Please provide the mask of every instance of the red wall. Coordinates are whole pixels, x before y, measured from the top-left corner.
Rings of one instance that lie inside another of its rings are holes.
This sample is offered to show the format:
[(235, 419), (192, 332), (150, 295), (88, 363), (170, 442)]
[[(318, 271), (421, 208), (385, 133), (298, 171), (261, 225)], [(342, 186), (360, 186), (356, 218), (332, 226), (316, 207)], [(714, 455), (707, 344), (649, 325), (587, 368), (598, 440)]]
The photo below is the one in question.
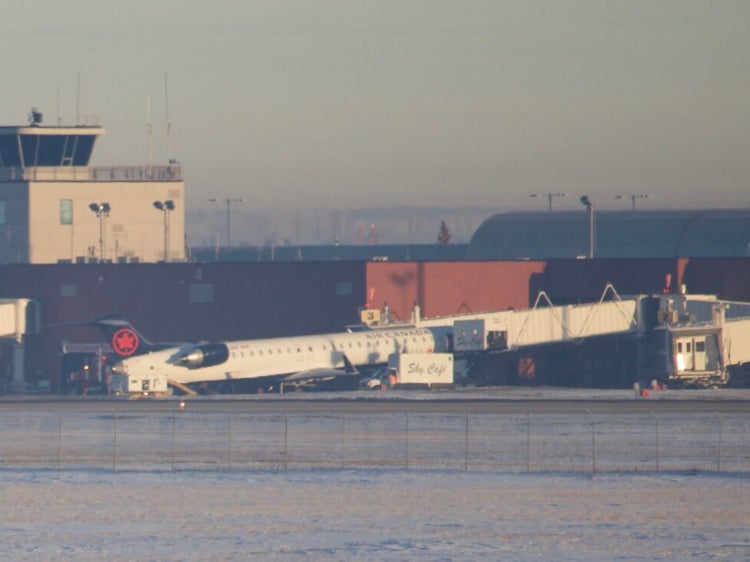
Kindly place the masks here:
[(493, 311), (511, 308), (527, 308), (532, 297), (532, 280), (543, 271), (544, 262), (534, 261), (516, 261), (514, 262), (467, 262), (458, 271), (451, 263), (429, 263), (423, 265), (424, 276), (427, 281), (423, 289), (423, 300), (426, 311), (435, 316), (472, 312)]
[(684, 282), (689, 293), (717, 294), (723, 299), (729, 300), (750, 301), (750, 259), (712, 258), (691, 258), (685, 260)]
[(681, 282), (684, 265), (684, 259), (648, 259), (549, 260), (546, 265), (541, 285), (555, 303), (593, 302), (599, 300), (606, 286), (610, 283), (620, 295), (653, 294), (661, 292), (665, 285), (666, 274), (671, 274), (671, 287), (674, 292), (678, 291)]
[[(408, 320), (414, 303), (419, 302), (424, 317), (441, 316), (466, 312), (496, 311), (511, 308), (521, 309), (531, 307), (542, 289), (555, 304), (598, 301), (608, 284), (612, 284), (619, 294), (660, 293), (664, 287), (666, 275), (670, 273), (672, 290), (678, 291), (687, 259), (604, 259), (599, 260), (502, 261), (490, 262), (367, 263), (367, 294), (362, 297), (366, 300), (374, 294), (371, 305), (379, 309), (387, 301), (396, 320)], [(694, 274), (692, 292), (705, 283), (698, 283)]]
[[(419, 302), (424, 317), (528, 307), (533, 303), (539, 290), (545, 290), (555, 304), (598, 300), (608, 282), (622, 295), (661, 292), (666, 274), (671, 273), (673, 291), (685, 282), (689, 293), (717, 294), (722, 299), (750, 301), (750, 258), (727, 259), (626, 259), (475, 262), (330, 262), (37, 265), (0, 265), (0, 298), (30, 298), (41, 302), (43, 333), (27, 337), (27, 373), (41, 372), (44, 377), (55, 375), (59, 367), (59, 343), (103, 341), (99, 333), (88, 327), (64, 327), (60, 324), (85, 323), (99, 315), (121, 311), (153, 341), (189, 341), (269, 337), (339, 331), (358, 320), (358, 310), (372, 294), (372, 307), (381, 308), (387, 300), (395, 320), (409, 321), (414, 302)], [(214, 303), (189, 302), (190, 285), (205, 282), (214, 286)], [(77, 293), (71, 297), (64, 294), (64, 288), (74, 287)]]
[(532, 279), (544, 271), (544, 262), (534, 261), (505, 261), (501, 262), (456, 262), (402, 263), (374, 262), (367, 264), (367, 296), (374, 295), (371, 306), (381, 309), (386, 301), (395, 320), (409, 320), (414, 302), (419, 303), (423, 317), (442, 316), (461, 313), (503, 310), (511, 307), (524, 308), (529, 305), (530, 285)]
[(413, 262), (402, 263), (398, 262), (391, 263), (371, 262), (366, 264), (366, 287), (362, 297), (362, 303), (367, 304), (369, 308), (382, 309), (385, 303), (388, 303), (394, 321), (409, 321), (413, 304), (419, 299), (418, 264)]

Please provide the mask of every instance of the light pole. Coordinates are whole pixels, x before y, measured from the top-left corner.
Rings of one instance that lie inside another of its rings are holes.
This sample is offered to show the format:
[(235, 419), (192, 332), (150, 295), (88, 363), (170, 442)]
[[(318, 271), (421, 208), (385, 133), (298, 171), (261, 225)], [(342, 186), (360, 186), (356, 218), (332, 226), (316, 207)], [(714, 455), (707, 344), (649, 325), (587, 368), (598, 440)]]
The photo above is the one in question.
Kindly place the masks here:
[(548, 201), (549, 211), (552, 212), (552, 197), (566, 197), (570, 195), (567, 193), (536, 193), (529, 196), (535, 198), (547, 197)]
[(226, 202), (226, 233), (227, 247), (231, 247), (231, 203), (243, 203), (247, 200), (243, 198), (212, 198), (208, 201), (216, 203)]
[(654, 197), (649, 194), (621, 194), (615, 196), (615, 199), (625, 199), (630, 198), (632, 202), (632, 210), (635, 211), (635, 201), (638, 197), (638, 199), (644, 199)]
[(589, 196), (585, 195), (580, 198), (581, 203), (586, 206), (589, 220), (589, 259), (593, 259), (594, 255), (595, 242), (594, 241), (594, 205), (590, 200)]
[(164, 201), (154, 201), (153, 206), (158, 210), (163, 212), (164, 222), (164, 262), (168, 263), (169, 239), (169, 213), (175, 209), (174, 201), (170, 200), (166, 200)]
[(110, 204), (106, 201), (101, 203), (92, 203), (88, 206), (96, 215), (99, 221), (99, 243), (100, 255), (99, 257), (100, 261), (104, 261), (104, 220), (108, 217), (111, 210)]

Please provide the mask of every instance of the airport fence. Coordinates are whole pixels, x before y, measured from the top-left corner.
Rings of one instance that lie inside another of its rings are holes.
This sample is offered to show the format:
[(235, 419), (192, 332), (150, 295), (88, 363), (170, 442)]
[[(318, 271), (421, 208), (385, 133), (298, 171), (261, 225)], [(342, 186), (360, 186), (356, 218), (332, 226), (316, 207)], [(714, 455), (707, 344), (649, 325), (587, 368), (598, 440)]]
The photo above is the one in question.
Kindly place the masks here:
[(538, 414), (534, 413), (449, 415), (439, 414), (280, 415), (216, 414), (181, 411), (172, 413), (26, 413), (0, 414), (0, 468), (147, 470), (275, 470), (309, 468), (335, 469), (376, 468), (475, 470), (517, 473), (645, 471), (697, 471), (750, 473), (750, 414)]

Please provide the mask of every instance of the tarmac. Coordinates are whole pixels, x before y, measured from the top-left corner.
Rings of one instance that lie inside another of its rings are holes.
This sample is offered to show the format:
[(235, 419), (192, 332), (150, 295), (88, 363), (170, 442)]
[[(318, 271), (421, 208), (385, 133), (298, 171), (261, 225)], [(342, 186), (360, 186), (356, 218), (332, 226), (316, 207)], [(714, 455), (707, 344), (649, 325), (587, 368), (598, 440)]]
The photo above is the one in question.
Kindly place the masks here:
[(750, 411), (750, 389), (683, 389), (651, 391), (647, 396), (638, 396), (633, 389), (593, 389), (538, 387), (490, 387), (429, 390), (357, 391), (331, 392), (299, 392), (283, 394), (185, 396), (134, 399), (120, 396), (7, 395), (0, 398), (0, 412), (67, 411), (142, 412), (188, 411), (195, 412), (228, 412), (270, 414), (333, 414), (337, 415), (376, 414), (391, 412), (406, 413), (432, 413), (501, 414), (518, 412), (539, 413), (625, 413), (648, 412), (657, 413), (680, 412), (746, 413)]

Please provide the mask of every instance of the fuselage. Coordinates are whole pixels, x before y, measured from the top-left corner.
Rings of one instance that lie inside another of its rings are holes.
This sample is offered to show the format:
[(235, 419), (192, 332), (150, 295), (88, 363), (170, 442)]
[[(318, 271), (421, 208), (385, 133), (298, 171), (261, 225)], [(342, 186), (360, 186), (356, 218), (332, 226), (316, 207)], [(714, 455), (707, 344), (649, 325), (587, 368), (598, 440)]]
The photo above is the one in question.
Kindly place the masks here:
[(135, 376), (164, 375), (169, 379), (185, 384), (233, 379), (249, 379), (291, 374), (313, 369), (339, 369), (344, 367), (344, 355), (357, 367), (387, 363), (389, 355), (401, 353), (427, 353), (443, 351), (431, 330), (420, 328), (370, 330), (332, 334), (200, 344), (191, 347), (166, 349), (124, 359), (118, 367), (123, 373)]

